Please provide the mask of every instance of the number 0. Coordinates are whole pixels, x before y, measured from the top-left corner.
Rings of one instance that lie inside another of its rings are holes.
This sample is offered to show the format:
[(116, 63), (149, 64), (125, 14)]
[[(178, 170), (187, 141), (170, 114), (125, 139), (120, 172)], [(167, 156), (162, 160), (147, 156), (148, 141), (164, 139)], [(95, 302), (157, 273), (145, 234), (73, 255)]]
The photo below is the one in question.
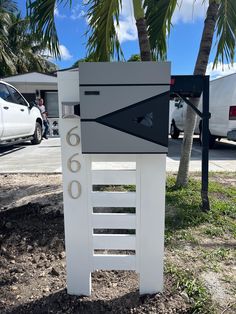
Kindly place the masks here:
[[(80, 197), (81, 193), (81, 185), (78, 181), (74, 180), (70, 182), (68, 188), (68, 192), (71, 198), (74, 199), (78, 199)], [(72, 190), (74, 184), (75, 185), (77, 186), (77, 192), (76, 190), (74, 194)]]

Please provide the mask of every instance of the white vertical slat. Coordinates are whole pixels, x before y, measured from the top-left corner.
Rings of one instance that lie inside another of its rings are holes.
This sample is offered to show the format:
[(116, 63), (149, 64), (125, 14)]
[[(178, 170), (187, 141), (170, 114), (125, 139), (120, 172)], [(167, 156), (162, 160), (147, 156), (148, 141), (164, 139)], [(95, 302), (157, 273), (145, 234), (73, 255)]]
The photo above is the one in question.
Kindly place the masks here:
[(108, 184), (115, 185), (133, 185), (136, 183), (135, 170), (93, 170), (92, 173), (92, 183), (95, 185), (110, 185)]
[(136, 256), (134, 255), (99, 255), (95, 254), (93, 258), (93, 269), (96, 270), (135, 270), (135, 262)]
[(92, 228), (97, 229), (101, 228), (106, 229), (135, 229), (136, 227), (136, 216), (135, 214), (131, 214), (121, 213), (116, 214), (110, 213), (112, 214), (102, 213), (94, 213), (96, 214), (92, 214)]
[(137, 163), (137, 173), (139, 176), (139, 180), (137, 180), (137, 194), (139, 199), (137, 203), (138, 207), (137, 212), (138, 221), (137, 226), (137, 247), (136, 251), (138, 262), (138, 270), (140, 274), (140, 294), (150, 294), (159, 292), (163, 290), (163, 269), (164, 247), (164, 224), (165, 202), (165, 180), (166, 176), (165, 172), (166, 166), (166, 156), (161, 154), (162, 155), (139, 155)]
[(93, 235), (93, 249), (102, 249), (121, 250), (135, 250), (135, 235), (119, 234), (120, 235), (114, 234), (95, 234), (97, 235)]
[(135, 197), (136, 193), (134, 192), (92, 192), (92, 206), (95, 207), (135, 207), (136, 205), (136, 201)]
[[(89, 171), (84, 155), (81, 154), (81, 143), (76, 144), (75, 137), (73, 134), (70, 139), (73, 145), (69, 145), (67, 136), (69, 131), (73, 128), (75, 128), (72, 132), (80, 136), (80, 120), (77, 118), (73, 118), (69, 119), (60, 119), (60, 130), (62, 146), (62, 159), (63, 181), (64, 216), (65, 230), (65, 238), (67, 273), (67, 289), (69, 294), (82, 295), (91, 295), (91, 283), (90, 274), (92, 266), (91, 253), (92, 249), (88, 234), (88, 226), (90, 225), (88, 213), (88, 180), (87, 175)], [(81, 166), (77, 173), (70, 170), (71, 164), (67, 161), (73, 156), (73, 160), (79, 161)], [(81, 185), (81, 195), (77, 197), (77, 191), (75, 188), (78, 183)], [(70, 188), (72, 182), (74, 182), (72, 189), (74, 195), (71, 195)], [(80, 224), (78, 228), (78, 223)]]

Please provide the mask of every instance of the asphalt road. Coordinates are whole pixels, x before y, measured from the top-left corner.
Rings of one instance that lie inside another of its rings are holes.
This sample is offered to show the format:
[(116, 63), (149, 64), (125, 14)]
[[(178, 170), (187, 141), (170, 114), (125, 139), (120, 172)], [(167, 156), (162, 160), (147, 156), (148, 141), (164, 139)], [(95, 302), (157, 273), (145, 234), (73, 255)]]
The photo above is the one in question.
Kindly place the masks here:
[[(40, 145), (32, 145), (29, 143), (24, 143), (9, 147), (0, 148), (0, 173), (61, 173), (61, 147), (59, 138), (50, 138), (47, 140), (43, 140)], [(223, 140), (223, 141), (217, 143), (214, 149), (210, 150), (209, 157), (209, 171), (236, 171), (236, 143)], [(178, 171), (182, 140), (181, 138), (177, 140), (169, 139), (169, 152), (167, 158), (167, 171)], [(200, 146), (197, 138), (194, 138), (194, 142), (190, 165), (190, 171), (201, 171), (201, 146)], [(133, 167), (132, 163), (127, 163), (127, 168), (131, 168)], [(94, 167), (98, 169), (96, 165)]]

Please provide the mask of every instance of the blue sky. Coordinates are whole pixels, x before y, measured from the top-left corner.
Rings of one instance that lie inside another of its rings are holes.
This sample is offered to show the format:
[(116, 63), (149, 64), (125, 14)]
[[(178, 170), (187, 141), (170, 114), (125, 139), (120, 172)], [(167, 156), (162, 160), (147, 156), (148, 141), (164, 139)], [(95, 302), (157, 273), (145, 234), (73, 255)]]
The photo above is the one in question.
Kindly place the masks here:
[[(168, 60), (172, 62), (172, 74), (192, 74), (197, 55), (203, 27), (205, 14), (207, 7), (207, 1), (204, 5), (202, 0), (180, 0), (181, 6), (177, 8), (172, 21), (173, 25), (168, 40)], [(81, 58), (85, 57), (86, 53), (86, 38), (84, 35), (87, 28), (87, 24), (85, 14), (85, 9), (81, 0), (74, 0), (71, 10), (68, 6), (59, 5), (55, 11), (55, 19), (60, 42), (61, 54), (62, 57), (61, 61), (54, 61), (61, 69), (69, 67), (76, 61)], [(123, 6), (120, 21), (120, 30), (118, 30), (118, 35), (122, 44), (122, 48), (127, 59), (133, 54), (139, 53), (136, 28), (132, 13), (132, 0), (123, 0)], [(236, 71), (236, 66), (229, 69), (228, 65), (219, 66), (217, 70), (212, 71), (212, 62), (214, 57), (213, 52), (209, 61), (208, 72), (212, 77), (216, 77), (231, 73)], [(18, 0), (18, 5), (21, 10), (23, 15), (25, 14), (25, 0)]]

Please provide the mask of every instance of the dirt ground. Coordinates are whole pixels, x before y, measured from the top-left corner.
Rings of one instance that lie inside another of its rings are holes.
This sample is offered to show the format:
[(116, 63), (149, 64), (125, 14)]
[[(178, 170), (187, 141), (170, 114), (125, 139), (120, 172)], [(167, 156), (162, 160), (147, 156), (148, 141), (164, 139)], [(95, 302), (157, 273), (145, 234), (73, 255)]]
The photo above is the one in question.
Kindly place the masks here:
[(64, 231), (61, 175), (10, 175), (0, 175), (0, 256), (0, 313), (13, 313), (17, 314), (24, 313), (135, 313), (193, 313), (191, 309), (191, 302), (181, 290), (177, 288), (172, 275), (165, 275), (165, 288), (162, 294), (139, 296), (137, 275), (130, 271), (99, 271), (92, 274), (92, 295), (88, 297), (78, 297), (68, 295), (66, 289), (65, 253), (64, 244)]

